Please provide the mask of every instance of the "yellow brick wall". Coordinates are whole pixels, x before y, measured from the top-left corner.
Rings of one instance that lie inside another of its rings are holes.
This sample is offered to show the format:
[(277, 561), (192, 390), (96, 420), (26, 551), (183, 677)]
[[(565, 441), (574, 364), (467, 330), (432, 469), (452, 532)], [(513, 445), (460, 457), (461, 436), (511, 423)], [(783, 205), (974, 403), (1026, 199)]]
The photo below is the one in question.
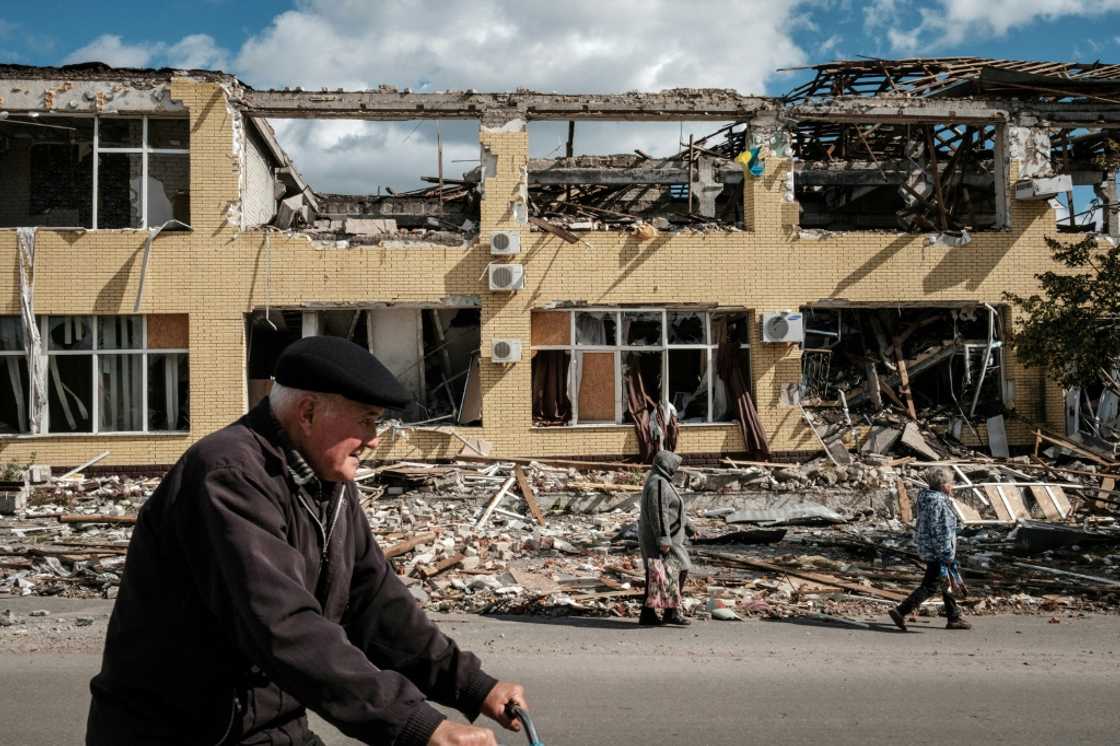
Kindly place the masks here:
[[(179, 79), (172, 92), (191, 112), (192, 232), (166, 233), (154, 242), (140, 312), (190, 314), (191, 430), (190, 435), (0, 437), (0, 461), (24, 460), (34, 451), (39, 461), (72, 465), (108, 448), (108, 464), (170, 463), (192, 442), (241, 415), (246, 404), (244, 317), (253, 308), (384, 302), (437, 302), (454, 295), (481, 297), (483, 428), (460, 428), (464, 435), (489, 439), (501, 455), (619, 454), (637, 452), (637, 441), (630, 427), (532, 428), (529, 343), (531, 309), (556, 301), (583, 301), (593, 304), (719, 303), (761, 311), (794, 308), (825, 299), (880, 302), (925, 300), (1002, 303), (1002, 291), (1032, 292), (1035, 274), (1051, 262), (1042, 237), (1053, 230), (1054, 216), (1045, 203), (1012, 203), (1010, 230), (976, 234), (967, 248), (926, 247), (922, 236), (854, 231), (821, 241), (797, 240), (797, 206), (782, 200), (787, 160), (769, 157), (764, 177), (748, 179), (744, 189), (745, 231), (664, 234), (646, 242), (619, 232), (592, 232), (574, 246), (516, 223), (511, 204), (520, 198), (529, 137), (523, 128), (482, 129), (481, 146), (497, 158), (497, 172), (485, 180), (480, 242), (466, 247), (429, 246), (322, 249), (302, 237), (243, 232), (225, 223), (228, 208), (238, 200), (239, 164), (234, 149), (234, 123), (219, 85)], [(136, 230), (106, 230), (81, 233), (41, 230), (38, 238), (35, 298), (36, 313), (131, 313), (138, 290), (145, 232)], [(798, 348), (761, 343), (757, 322), (752, 327), (752, 374), (760, 417), (775, 450), (814, 450), (797, 408), (780, 404), (781, 387), (800, 378)], [(513, 295), (487, 292), (488, 238), (498, 229), (521, 231), (526, 279), (526, 289)], [(1061, 391), (1037, 372), (1007, 360), (1019, 410), (1062, 428)], [(684, 426), (679, 447), (684, 452), (735, 452), (743, 448), (736, 425)], [(456, 454), (462, 444), (443, 435), (416, 434), (383, 444), (380, 456), (426, 458)], [(15, 231), (0, 230), (0, 257), (12, 270), (0, 275), (0, 313), (19, 313)], [(523, 339), (526, 351), (521, 362), (506, 367), (488, 362), (489, 342), (496, 336)], [(1013, 442), (1027, 443), (1026, 428), (1011, 426)]]

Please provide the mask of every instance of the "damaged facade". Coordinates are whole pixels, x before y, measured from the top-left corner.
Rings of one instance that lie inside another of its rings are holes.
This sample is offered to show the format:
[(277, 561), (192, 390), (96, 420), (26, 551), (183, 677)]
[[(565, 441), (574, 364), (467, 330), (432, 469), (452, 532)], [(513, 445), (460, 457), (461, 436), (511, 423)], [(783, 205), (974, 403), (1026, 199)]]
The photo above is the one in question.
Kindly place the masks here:
[[(1120, 66), (956, 59), (833, 63), (818, 67), (813, 80), (780, 99), (694, 89), (612, 95), (395, 91), (254, 91), (228, 75), (198, 71), (120, 70), (93, 64), (63, 68), (0, 67), (0, 246), (11, 268), (0, 324), (0, 445), (7, 459), (75, 463), (108, 449), (107, 464), (171, 464), (188, 444), (232, 420), (266, 393), (274, 359), (288, 342), (308, 334), (344, 335), (377, 353), (416, 395), (377, 454), (381, 458), (442, 458), (464, 452), (509, 456), (630, 455), (668, 444), (687, 454), (819, 451), (822, 437), (865, 441), (881, 411), (922, 418), (964, 442), (1011, 447), (1032, 444), (1035, 425), (1066, 433), (1063, 393), (1038, 370), (1025, 370), (1004, 344), (1018, 321), (1002, 299), (1004, 291), (1029, 294), (1052, 261), (1042, 236), (1087, 227), (1069, 217), (1060, 226), (1053, 199), (1064, 199), (1069, 213), (1097, 210), (1107, 236), (1120, 237), (1115, 165), (1120, 121)], [(453, 119), (479, 121), (479, 165), (457, 174), (441, 164), (418, 191), (365, 194), (317, 194), (279, 146), (267, 119), (287, 117), (397, 121)], [(711, 134), (675, 143), (674, 154), (576, 153), (581, 121), (711, 122)], [(570, 121), (567, 149), (559, 158), (530, 158), (529, 121)], [(1116, 407), (1091, 391), (1097, 428)], [(1092, 202), (1078, 205), (1076, 187), (1092, 187)]]

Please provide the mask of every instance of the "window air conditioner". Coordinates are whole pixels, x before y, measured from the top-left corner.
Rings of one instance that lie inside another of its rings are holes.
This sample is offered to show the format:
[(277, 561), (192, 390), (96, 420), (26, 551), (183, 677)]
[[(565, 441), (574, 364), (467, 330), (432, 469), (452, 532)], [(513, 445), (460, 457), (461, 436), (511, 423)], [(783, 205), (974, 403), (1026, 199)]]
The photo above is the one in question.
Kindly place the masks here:
[(804, 341), (804, 327), (802, 314), (789, 311), (765, 313), (762, 316), (762, 336), (764, 342), (775, 343), (800, 343)]
[(522, 345), (520, 340), (512, 339), (495, 339), (492, 341), (491, 356), (492, 363), (511, 363), (520, 362), (522, 355)]
[(520, 235), (517, 231), (497, 231), (490, 237), (490, 254), (495, 255), (507, 256), (519, 254), (521, 250)]
[(510, 264), (490, 263), (488, 267), (489, 287), (490, 291), (516, 291), (524, 288), (524, 267), (520, 264)]

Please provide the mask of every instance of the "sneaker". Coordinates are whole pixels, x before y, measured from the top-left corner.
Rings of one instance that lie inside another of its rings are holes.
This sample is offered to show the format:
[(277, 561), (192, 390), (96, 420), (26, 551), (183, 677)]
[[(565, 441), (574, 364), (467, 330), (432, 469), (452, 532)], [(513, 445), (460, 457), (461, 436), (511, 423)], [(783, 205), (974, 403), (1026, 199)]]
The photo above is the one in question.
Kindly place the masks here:
[(641, 610), (638, 622), (639, 626), (659, 626), (663, 623), (658, 617), (657, 613), (653, 608), (643, 607)]
[(896, 609), (891, 609), (888, 613), (891, 619), (900, 630), (904, 632), (908, 631), (904, 616)]
[(949, 620), (946, 626), (946, 629), (953, 630), (971, 630), (973, 626), (962, 618), (958, 618)]
[(680, 626), (689, 626), (692, 622), (682, 615), (678, 609), (668, 609), (665, 613), (661, 624)]

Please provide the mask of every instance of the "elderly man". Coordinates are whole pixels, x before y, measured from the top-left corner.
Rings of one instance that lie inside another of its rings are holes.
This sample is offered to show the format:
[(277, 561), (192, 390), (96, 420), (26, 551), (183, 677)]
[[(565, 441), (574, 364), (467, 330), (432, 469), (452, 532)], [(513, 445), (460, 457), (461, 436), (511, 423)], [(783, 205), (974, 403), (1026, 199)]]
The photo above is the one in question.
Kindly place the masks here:
[(926, 474), (928, 488), (921, 491), (917, 499), (917, 517), (915, 540), (920, 558), (927, 564), (921, 585), (901, 605), (889, 611), (889, 616), (902, 631), (906, 631), (906, 617), (928, 598), (941, 590), (948, 619), (946, 629), (959, 630), (971, 629), (971, 625), (963, 619), (948, 582), (955, 569), (957, 519), (950, 498), (954, 487), (952, 473), (945, 467), (931, 467)]
[(402, 406), (410, 398), (393, 376), (368, 351), (341, 338), (309, 337), (292, 344), (278, 360), (271, 396), (237, 422), (200, 440), (183, 455), (139, 513), (120, 590), (109, 625), (102, 670), (91, 682), (92, 698), (86, 737), (87, 746), (277, 744), (308, 746), (323, 743), (308, 730), (305, 707), (315, 711), (346, 734), (367, 744), (495, 745), (492, 731), (448, 721), (428, 700), (456, 708), (472, 720), (481, 712), (514, 731), (519, 727), (504, 714), (507, 703), (525, 704), (521, 686), (497, 681), (481, 670), (479, 660), (441, 633), (416, 604), (373, 539), (353, 482), (361, 451), (377, 445), (376, 428), (384, 406)]

